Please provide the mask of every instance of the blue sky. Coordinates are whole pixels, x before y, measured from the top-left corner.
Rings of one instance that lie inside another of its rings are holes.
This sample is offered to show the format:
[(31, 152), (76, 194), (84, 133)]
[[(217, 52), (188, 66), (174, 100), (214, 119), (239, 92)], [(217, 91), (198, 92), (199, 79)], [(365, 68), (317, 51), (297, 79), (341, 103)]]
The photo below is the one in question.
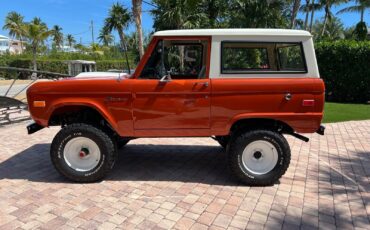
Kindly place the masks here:
[[(25, 21), (28, 21), (37, 16), (47, 23), (49, 27), (51, 27), (56, 24), (62, 26), (64, 34), (73, 34), (77, 41), (81, 39), (84, 44), (90, 43), (92, 39), (91, 38), (90, 21), (93, 20), (94, 24), (95, 40), (98, 35), (99, 29), (102, 27), (103, 21), (107, 14), (109, 7), (118, 0), (2, 0), (0, 10), (0, 35), (7, 35), (8, 32), (2, 30), (5, 18), (8, 12), (12, 11), (16, 11), (25, 16)], [(152, 17), (148, 11), (153, 7), (147, 4), (143, 4), (143, 29), (148, 32), (152, 31), (153, 20)], [(345, 26), (348, 27), (357, 23), (360, 19), (360, 15), (355, 13), (348, 13), (340, 15), (340, 17)], [(125, 6), (131, 9), (131, 0), (120, 0)], [(339, 7), (333, 7), (333, 11), (336, 12), (345, 6), (354, 4), (353, 1)], [(370, 24), (370, 15), (369, 10), (365, 14), (365, 20), (368, 25)], [(325, 13), (323, 11), (315, 13), (316, 19), (322, 17)], [(133, 23), (128, 29), (128, 31), (132, 31), (135, 29)], [(299, 18), (304, 18), (304, 15), (299, 14)]]

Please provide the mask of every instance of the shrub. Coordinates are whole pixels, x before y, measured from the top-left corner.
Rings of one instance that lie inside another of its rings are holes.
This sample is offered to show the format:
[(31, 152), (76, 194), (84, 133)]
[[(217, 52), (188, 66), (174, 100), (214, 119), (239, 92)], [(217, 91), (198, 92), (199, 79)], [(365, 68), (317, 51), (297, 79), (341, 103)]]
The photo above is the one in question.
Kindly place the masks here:
[(326, 101), (339, 102), (365, 103), (370, 100), (370, 41), (366, 41), (362, 42), (346, 40), (340, 40), (342, 41), (328, 42), (320, 42), (316, 44), (316, 53), (320, 74), (324, 81), (326, 86)]

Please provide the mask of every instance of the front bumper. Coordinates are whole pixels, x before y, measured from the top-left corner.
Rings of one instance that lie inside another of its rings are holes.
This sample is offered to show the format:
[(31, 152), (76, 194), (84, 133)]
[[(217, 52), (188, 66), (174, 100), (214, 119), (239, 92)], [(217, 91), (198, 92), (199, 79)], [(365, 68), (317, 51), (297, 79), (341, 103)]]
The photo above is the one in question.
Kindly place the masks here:
[(27, 128), (28, 134), (32, 134), (44, 128), (44, 127), (34, 122), (33, 122), (27, 126)]

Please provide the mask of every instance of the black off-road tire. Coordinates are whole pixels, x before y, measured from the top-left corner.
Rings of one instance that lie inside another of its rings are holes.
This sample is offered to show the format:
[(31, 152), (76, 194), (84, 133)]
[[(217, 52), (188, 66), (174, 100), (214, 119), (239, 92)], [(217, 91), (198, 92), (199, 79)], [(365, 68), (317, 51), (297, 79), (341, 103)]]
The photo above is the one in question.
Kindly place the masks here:
[(225, 149), (226, 149), (228, 144), (230, 140), (230, 136), (216, 136), (215, 139), (220, 145), (221, 146)]
[[(58, 134), (54, 137), (51, 146), (50, 154), (52, 162), (57, 171), (64, 176), (69, 179), (76, 182), (94, 182), (99, 181), (105, 177), (109, 173), (113, 167), (117, 156), (115, 148), (115, 145), (110, 137), (106, 133), (99, 129), (93, 126), (86, 124), (80, 123), (76, 123), (67, 126), (60, 130)], [(68, 141), (77, 137), (85, 137), (90, 139), (96, 143), (99, 148), (101, 154), (100, 159), (96, 167), (95, 166), (92, 170), (83, 172), (75, 170), (68, 165), (65, 160), (64, 155), (64, 148)]]
[[(289, 145), (285, 138), (280, 134), (276, 132), (268, 130), (250, 130), (252, 131), (241, 132), (237, 132), (232, 136), (231, 141), (228, 147), (228, 159), (229, 167), (232, 173), (238, 180), (247, 185), (256, 186), (266, 186), (274, 184), (281, 176), (285, 174), (290, 162), (291, 154)], [(270, 143), (275, 147), (278, 154), (277, 162), (273, 169), (265, 174), (255, 174), (247, 169), (244, 165), (242, 159), (243, 152), (246, 146), (254, 141), (258, 140), (262, 140), (266, 141)]]

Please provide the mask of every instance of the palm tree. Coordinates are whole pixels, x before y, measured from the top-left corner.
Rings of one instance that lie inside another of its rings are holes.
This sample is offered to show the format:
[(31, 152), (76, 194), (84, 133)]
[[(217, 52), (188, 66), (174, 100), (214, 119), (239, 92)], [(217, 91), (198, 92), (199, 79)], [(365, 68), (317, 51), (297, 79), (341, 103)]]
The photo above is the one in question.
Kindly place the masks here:
[(27, 23), (22, 26), (22, 35), (27, 39), (29, 44), (30, 44), (33, 56), (33, 68), (36, 72), (37, 66), (36, 59), (37, 51), (40, 45), (43, 44), (46, 39), (53, 34), (54, 31), (47, 28), (46, 24), (42, 22), (39, 18), (35, 18), (29, 23)]
[[(312, 0), (312, 2), (310, 3), (311, 0), (307, 0), (306, 0), (306, 4), (304, 4), (300, 7), (300, 11), (303, 12), (307, 13), (306, 14), (304, 25), (305, 30), (313, 31), (312, 30), (313, 23), (314, 17), (314, 12), (319, 10), (322, 9), (322, 5), (318, 3), (315, 3), (315, 0)], [(308, 23), (309, 15), (311, 11), (311, 13), (310, 26)]]
[(14, 11), (8, 13), (5, 19), (5, 23), (3, 27), (4, 30), (9, 30), (9, 35), (12, 37), (17, 39), (21, 41), (21, 48), (23, 51), (22, 42), (22, 27), (24, 24), (24, 20), (23, 22), (24, 17), (18, 13)]
[(358, 23), (357, 24), (354, 31), (354, 34), (358, 40), (365, 40), (367, 36), (368, 29), (367, 28), (366, 22), (364, 20), (364, 16), (366, 9), (370, 8), (370, 0), (356, 0), (357, 5), (347, 7), (337, 12), (337, 14), (340, 14), (348, 12), (360, 12), (361, 17), (360, 18), (360, 22)]
[(208, 19), (202, 24), (202, 27), (211, 28), (217, 28), (227, 26), (225, 23), (224, 16), (226, 16), (226, 10), (228, 6), (228, 2), (224, 0), (202, 0), (201, 4), (200, 5), (200, 11), (205, 13), (206, 17), (204, 18)]
[(296, 24), (296, 20), (297, 14), (299, 10), (301, 2), (300, 0), (294, 0), (293, 3), (292, 13), (291, 18), (291, 26), (292, 30), (294, 28)]
[(52, 38), (54, 43), (56, 47), (60, 49), (60, 48), (62, 45), (63, 41), (63, 37), (62, 28), (60, 26), (56, 25), (54, 25), (52, 29), (53, 33), (52, 34)]
[[(318, 38), (332, 41), (334, 40), (343, 39), (345, 38), (344, 29), (343, 23), (341, 22), (339, 18), (333, 16), (331, 19), (327, 21), (326, 26), (325, 24), (325, 20), (321, 21), (316, 21), (313, 27), (313, 33), (316, 39)], [(324, 25), (327, 28), (324, 30), (324, 34), (320, 34), (322, 33)]]
[(70, 48), (72, 48), (73, 45), (76, 41), (73, 36), (74, 35), (68, 34), (67, 33), (66, 39), (67, 43)]
[(125, 38), (124, 29), (126, 29), (127, 28), (130, 21), (130, 15), (127, 8), (126, 8), (121, 4), (117, 2), (117, 3), (113, 4), (110, 10), (109, 9), (109, 14), (107, 18), (106, 18), (104, 22), (104, 26), (108, 32), (113, 32), (111, 31), (115, 30), (118, 32), (120, 39), (121, 46), (125, 51), (127, 65), (128, 69), (130, 69), (128, 59), (126, 41), (125, 43)]
[(231, 27), (252, 28), (276, 28), (289, 27), (290, 15), (289, 5), (289, 1), (277, 0), (263, 0), (259, 1), (253, 0), (232, 0), (229, 7), (230, 11), (230, 23), (229, 21)]
[(112, 35), (107, 29), (108, 28), (103, 27), (100, 31), (98, 38), (98, 40), (102, 43), (103, 43), (104, 46), (108, 46), (114, 41), (114, 37)]
[(328, 22), (332, 18), (333, 14), (331, 11), (331, 7), (334, 5), (339, 5), (341, 3), (346, 2), (346, 0), (321, 0), (321, 5), (325, 6), (324, 7), (325, 12), (324, 21), (321, 33), (320, 33), (323, 37), (325, 32), (326, 26)]
[(337, 14), (340, 14), (350, 12), (359, 12), (361, 16), (360, 21), (360, 22), (364, 22), (364, 14), (366, 10), (366, 9), (370, 8), (370, 0), (356, 0), (357, 5), (347, 7), (337, 12)]
[(132, 9), (135, 22), (136, 26), (136, 32), (138, 36), (138, 41), (139, 55), (141, 59), (144, 54), (143, 37), (142, 26), (142, 22), (141, 18), (142, 12), (142, 0), (132, 0)]
[(154, 17), (154, 23), (153, 27), (157, 30), (176, 29), (184, 29), (199, 28), (202, 22), (206, 18), (206, 14), (198, 12), (198, 7), (200, 6), (200, 2), (197, 0), (154, 0), (153, 2), (158, 6), (151, 11)]
[(308, 28), (308, 22), (309, 14), (311, 10), (310, 9), (310, 0), (306, 0), (306, 4), (305, 4), (300, 7), (300, 11), (305, 12), (306, 16), (305, 14), (304, 29), (307, 30)]

